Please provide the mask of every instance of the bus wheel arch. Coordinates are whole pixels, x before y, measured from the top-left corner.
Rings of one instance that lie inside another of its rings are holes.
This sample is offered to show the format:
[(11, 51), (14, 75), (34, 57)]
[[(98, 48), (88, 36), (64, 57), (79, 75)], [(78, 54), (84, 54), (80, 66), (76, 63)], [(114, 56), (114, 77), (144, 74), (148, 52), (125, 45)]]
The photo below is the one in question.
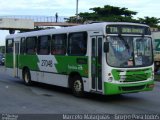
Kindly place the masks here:
[(30, 71), (28, 67), (24, 67), (22, 71), (22, 75), (23, 79), (24, 82), (27, 86), (32, 85), (31, 76)]
[(69, 79), (69, 89), (70, 87), (72, 91), (74, 96), (78, 97), (82, 97), (84, 94), (84, 89), (83, 85), (84, 87), (81, 75), (77, 72), (72, 72), (71, 74), (70, 72)]

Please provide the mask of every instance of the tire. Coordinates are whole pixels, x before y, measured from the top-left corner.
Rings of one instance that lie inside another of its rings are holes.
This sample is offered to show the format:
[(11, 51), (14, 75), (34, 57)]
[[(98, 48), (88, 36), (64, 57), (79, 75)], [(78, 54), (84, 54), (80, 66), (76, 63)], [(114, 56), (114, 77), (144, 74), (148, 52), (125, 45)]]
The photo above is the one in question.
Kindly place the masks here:
[(72, 87), (72, 92), (74, 96), (79, 97), (83, 97), (84, 95), (83, 83), (81, 77), (79, 76), (74, 76), (72, 80), (72, 85), (71, 89)]
[(24, 71), (23, 78), (25, 85), (29, 86), (32, 85), (31, 76), (30, 75), (30, 71), (27, 69)]

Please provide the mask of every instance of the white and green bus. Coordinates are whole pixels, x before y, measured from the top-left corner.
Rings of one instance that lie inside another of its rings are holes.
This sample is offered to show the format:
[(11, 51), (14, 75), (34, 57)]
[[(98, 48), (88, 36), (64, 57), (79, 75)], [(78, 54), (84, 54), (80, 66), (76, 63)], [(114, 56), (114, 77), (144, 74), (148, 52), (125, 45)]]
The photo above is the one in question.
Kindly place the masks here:
[(154, 75), (153, 58), (152, 41), (150, 29), (147, 25), (138, 24), (132, 23), (110, 22), (106, 22), (102, 23), (96, 23), (63, 28), (57, 29), (53, 29), (30, 32), (14, 34), (6, 36), (6, 59), (5, 64), (7, 73), (11, 74), (15, 77), (23, 79), (26, 85), (30, 85), (34, 81), (58, 86), (70, 88), (72, 89), (74, 95), (79, 96), (83, 95), (84, 92), (92, 92), (105, 95), (109, 95), (118, 94), (138, 92), (145, 91), (151, 91), (154, 86)]

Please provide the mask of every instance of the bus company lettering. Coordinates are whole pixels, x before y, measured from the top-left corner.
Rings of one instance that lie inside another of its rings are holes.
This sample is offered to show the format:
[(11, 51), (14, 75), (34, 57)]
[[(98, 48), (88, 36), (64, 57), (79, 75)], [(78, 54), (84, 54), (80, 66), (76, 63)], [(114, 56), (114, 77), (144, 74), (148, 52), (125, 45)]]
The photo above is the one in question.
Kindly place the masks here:
[(77, 70), (81, 70), (82, 72), (83, 68), (82, 65), (78, 65), (76, 66), (72, 65), (68, 65), (68, 69)]

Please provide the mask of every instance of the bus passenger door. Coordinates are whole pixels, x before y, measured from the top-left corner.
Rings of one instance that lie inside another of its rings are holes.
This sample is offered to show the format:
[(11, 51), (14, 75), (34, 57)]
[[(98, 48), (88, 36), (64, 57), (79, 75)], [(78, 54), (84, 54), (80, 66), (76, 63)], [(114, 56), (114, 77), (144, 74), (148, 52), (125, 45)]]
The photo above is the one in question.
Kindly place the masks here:
[(19, 46), (19, 42), (15, 41), (14, 44), (13, 58), (13, 62), (14, 72), (14, 77), (19, 77), (19, 72), (18, 68), (20, 67), (18, 67), (19, 61), (19, 51), (20, 47)]
[(95, 36), (97, 37), (92, 37), (91, 39), (92, 43), (91, 46), (92, 44), (91, 61), (91, 69), (92, 85), (92, 90), (99, 92), (102, 92), (102, 44), (103, 36)]

